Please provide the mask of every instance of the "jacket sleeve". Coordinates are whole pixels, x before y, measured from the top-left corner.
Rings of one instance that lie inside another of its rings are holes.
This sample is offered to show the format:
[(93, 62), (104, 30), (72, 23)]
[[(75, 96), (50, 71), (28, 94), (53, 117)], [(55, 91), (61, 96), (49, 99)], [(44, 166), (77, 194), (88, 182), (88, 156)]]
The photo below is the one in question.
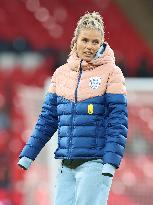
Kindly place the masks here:
[(106, 119), (106, 143), (104, 149), (104, 157), (103, 155), (104, 164), (110, 164), (117, 168), (118, 168), (122, 159), (124, 152), (126, 143), (128, 128), (128, 121), (127, 100), (127, 94), (125, 84), (125, 79), (123, 75), (121, 69), (116, 66), (110, 76), (108, 81), (106, 93), (106, 104), (107, 108)]
[[(58, 124), (57, 109), (57, 104), (56, 87), (55, 74), (54, 74), (51, 80), (51, 83), (48, 91), (46, 95), (42, 106), (42, 110), (41, 111), (34, 129), (31, 135), (23, 149), (19, 157), (20, 158), (18, 165), (24, 166), (26, 163), (26, 167), (31, 165), (30, 164), (31, 160), (34, 161), (37, 156), (41, 150), (50, 139), (55, 132), (56, 132)], [(21, 160), (21, 157), (22, 158), (24, 159)], [(29, 160), (30, 158), (30, 161), (27, 160)]]

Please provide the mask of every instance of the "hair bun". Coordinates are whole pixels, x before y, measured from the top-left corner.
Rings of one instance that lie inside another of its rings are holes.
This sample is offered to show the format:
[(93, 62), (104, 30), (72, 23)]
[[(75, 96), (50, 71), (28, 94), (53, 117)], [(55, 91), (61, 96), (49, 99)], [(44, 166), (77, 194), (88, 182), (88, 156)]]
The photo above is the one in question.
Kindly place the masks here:
[(87, 23), (94, 21), (92, 22), (96, 23), (95, 22), (99, 23), (102, 28), (104, 25), (102, 16), (98, 13), (100, 12), (95, 12), (95, 11), (91, 13), (87, 12), (82, 16), (78, 22), (78, 25), (82, 23), (83, 25), (85, 21)]

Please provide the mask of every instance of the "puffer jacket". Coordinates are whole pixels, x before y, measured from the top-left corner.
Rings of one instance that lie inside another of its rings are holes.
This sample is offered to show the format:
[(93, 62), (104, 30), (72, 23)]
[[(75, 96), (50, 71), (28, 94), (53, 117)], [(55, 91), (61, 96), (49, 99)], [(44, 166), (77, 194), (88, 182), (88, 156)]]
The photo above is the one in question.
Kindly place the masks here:
[(125, 83), (125, 80), (121, 71), (120, 68), (115, 65), (115, 60), (113, 51), (107, 43), (106, 48), (101, 57), (93, 60), (90, 63), (80, 60), (75, 53), (70, 56), (66, 64), (63, 65), (56, 70), (51, 80), (50, 85), (43, 104), (41, 112), (33, 132), (21, 153), (19, 157), (26, 157), (34, 161), (38, 154), (58, 128), (58, 147), (55, 152), (55, 158), (66, 159), (91, 159), (93, 158), (102, 159), (104, 164), (110, 164), (117, 168), (118, 168), (124, 153), (127, 136), (128, 124), (127, 103)]

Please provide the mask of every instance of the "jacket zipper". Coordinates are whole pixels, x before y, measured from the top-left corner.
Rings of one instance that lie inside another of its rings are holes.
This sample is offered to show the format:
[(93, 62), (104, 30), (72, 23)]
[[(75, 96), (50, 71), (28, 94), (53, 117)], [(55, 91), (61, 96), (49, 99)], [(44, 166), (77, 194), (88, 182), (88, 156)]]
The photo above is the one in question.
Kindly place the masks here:
[(81, 65), (82, 63), (82, 59), (80, 63), (79, 73), (77, 85), (75, 91), (75, 103), (77, 103), (77, 100), (78, 88), (80, 81), (82, 73), (82, 69)]
[[(75, 97), (75, 101), (72, 105), (72, 112), (71, 127), (71, 134), (73, 130), (73, 118), (75, 105), (77, 102), (78, 87), (79, 85), (82, 73), (82, 66), (81, 68), (82, 59), (80, 62), (79, 74), (76, 88), (74, 93)], [(69, 150), (68, 159), (70, 159), (71, 148), (72, 142), (72, 137), (70, 137), (69, 144)]]

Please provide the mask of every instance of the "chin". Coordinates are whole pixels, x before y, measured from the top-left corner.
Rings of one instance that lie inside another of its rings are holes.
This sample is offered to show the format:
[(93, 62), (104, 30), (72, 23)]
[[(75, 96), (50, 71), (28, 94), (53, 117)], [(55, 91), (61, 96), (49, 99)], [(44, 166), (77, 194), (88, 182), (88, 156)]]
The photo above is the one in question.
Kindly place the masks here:
[(93, 58), (84, 57), (83, 60), (87, 62), (90, 62)]

